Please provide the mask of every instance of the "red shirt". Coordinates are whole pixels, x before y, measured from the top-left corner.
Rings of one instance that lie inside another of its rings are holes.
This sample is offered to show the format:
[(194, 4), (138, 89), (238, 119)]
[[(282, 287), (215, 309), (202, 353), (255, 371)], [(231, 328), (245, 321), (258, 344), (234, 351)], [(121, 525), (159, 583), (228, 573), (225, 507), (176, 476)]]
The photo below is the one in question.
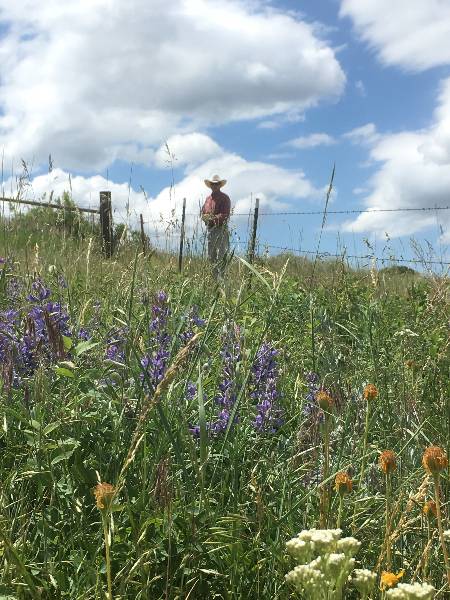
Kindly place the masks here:
[(211, 227), (224, 224), (228, 219), (230, 215), (231, 203), (229, 196), (219, 190), (220, 191), (213, 191), (211, 195), (207, 197), (201, 211), (202, 215), (209, 214), (215, 215), (215, 218), (207, 222), (208, 227)]

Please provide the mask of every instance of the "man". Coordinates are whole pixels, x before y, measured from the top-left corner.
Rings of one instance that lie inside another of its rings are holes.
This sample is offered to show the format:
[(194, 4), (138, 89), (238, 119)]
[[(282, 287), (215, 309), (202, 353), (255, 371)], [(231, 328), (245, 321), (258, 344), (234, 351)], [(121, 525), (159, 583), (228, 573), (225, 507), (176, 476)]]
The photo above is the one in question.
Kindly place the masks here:
[(202, 219), (206, 224), (208, 231), (208, 257), (212, 264), (214, 278), (223, 277), (226, 258), (229, 247), (229, 235), (227, 223), (230, 215), (231, 204), (230, 198), (220, 190), (226, 184), (226, 180), (222, 179), (216, 174), (210, 180), (205, 178), (204, 182), (212, 191), (211, 195), (207, 197), (201, 211), (202, 215)]

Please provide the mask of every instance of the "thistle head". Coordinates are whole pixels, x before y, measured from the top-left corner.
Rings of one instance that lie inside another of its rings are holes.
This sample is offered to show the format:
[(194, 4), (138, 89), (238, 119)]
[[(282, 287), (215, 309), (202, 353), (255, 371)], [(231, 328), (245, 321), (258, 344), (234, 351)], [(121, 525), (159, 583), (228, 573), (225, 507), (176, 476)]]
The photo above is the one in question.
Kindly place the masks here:
[(393, 451), (389, 450), (384, 450), (379, 457), (379, 465), (382, 471), (387, 475), (393, 473), (397, 467), (397, 463), (396, 456)]
[(367, 401), (374, 400), (378, 395), (378, 391), (377, 387), (373, 384), (372, 385), (371, 383), (366, 385), (363, 391), (363, 395), (364, 397)]
[(431, 500), (430, 500), (426, 502), (425, 501), (423, 508), (423, 514), (429, 519), (434, 516), (436, 519), (437, 515), (437, 507), (435, 501)]
[(335, 486), (336, 492), (338, 492), (340, 496), (344, 496), (350, 493), (352, 490), (353, 483), (347, 472), (337, 472), (335, 479)]
[(328, 392), (324, 390), (319, 390), (316, 395), (316, 400), (321, 409), (325, 411), (330, 412), (333, 406), (334, 402), (332, 398)]
[(114, 486), (108, 483), (98, 483), (94, 489), (94, 493), (96, 501), (97, 508), (101, 511), (106, 511), (111, 508), (114, 497), (116, 493), (116, 490)]
[(448, 465), (448, 459), (444, 450), (437, 446), (429, 446), (425, 451), (423, 455), (422, 462), (424, 469), (430, 474), (438, 474), (442, 471), (446, 469)]

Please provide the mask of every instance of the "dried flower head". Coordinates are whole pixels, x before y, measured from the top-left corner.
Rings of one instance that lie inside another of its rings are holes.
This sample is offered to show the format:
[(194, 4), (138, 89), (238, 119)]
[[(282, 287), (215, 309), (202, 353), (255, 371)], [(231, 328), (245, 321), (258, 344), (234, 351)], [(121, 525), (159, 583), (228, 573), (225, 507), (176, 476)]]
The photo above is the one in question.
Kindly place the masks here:
[(335, 479), (335, 488), (338, 493), (342, 496), (349, 494), (352, 490), (352, 484), (353, 486), (352, 480), (346, 472), (337, 472)]
[(423, 507), (423, 513), (427, 518), (431, 518), (432, 516), (437, 517), (437, 507), (435, 501), (431, 500), (430, 500), (426, 502), (425, 503)]
[(332, 398), (329, 393), (324, 390), (319, 390), (316, 395), (316, 400), (322, 410), (326, 411), (330, 411), (332, 408), (334, 403)]
[(96, 501), (96, 505), (99, 510), (107, 510), (111, 507), (116, 491), (115, 487), (108, 483), (98, 483), (94, 490), (94, 493)]
[(443, 449), (437, 446), (431, 446), (426, 449), (423, 456), (422, 462), (423, 466), (428, 473), (433, 474), (437, 474), (447, 468), (448, 464), (448, 459)]
[(364, 398), (369, 401), (370, 400), (374, 400), (378, 395), (378, 391), (377, 387), (373, 384), (367, 384), (364, 389), (363, 394)]
[(397, 463), (395, 453), (390, 450), (385, 450), (380, 454), (379, 461), (379, 465), (381, 469), (385, 474), (389, 474), (394, 472), (397, 467)]
[(380, 586), (381, 590), (383, 590), (396, 586), (399, 581), (404, 575), (404, 571), (402, 570), (396, 574), (391, 572), (387, 572), (383, 571), (381, 575)]

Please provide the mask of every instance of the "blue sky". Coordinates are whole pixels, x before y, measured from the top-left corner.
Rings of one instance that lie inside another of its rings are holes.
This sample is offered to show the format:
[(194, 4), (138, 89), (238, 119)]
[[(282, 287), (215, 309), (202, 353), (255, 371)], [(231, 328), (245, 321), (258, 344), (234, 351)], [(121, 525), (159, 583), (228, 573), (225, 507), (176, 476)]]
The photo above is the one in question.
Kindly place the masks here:
[[(174, 0), (170, 7), (161, 0), (135, 0), (126, 6), (118, 0), (70, 0), (63, 5), (55, 0), (28, 0), (20, 5), (0, 0), (0, 56), (3, 66), (0, 82), (0, 142), (9, 165), (13, 160), (18, 172), (22, 157), (33, 167), (31, 185), (23, 192), (33, 197), (67, 189), (70, 173), (74, 200), (81, 205), (96, 205), (99, 190), (110, 186), (117, 219), (128, 219), (132, 227), (142, 211), (151, 237), (160, 234), (179, 213), (183, 196), (188, 197), (188, 214), (195, 213), (208, 191), (201, 181), (217, 172), (229, 181), (226, 188), (237, 213), (250, 212), (255, 196), (261, 197), (261, 213), (302, 211), (322, 209), (332, 166), (336, 163), (335, 191), (330, 210), (442, 207), (450, 204), (450, 4), (444, 0), (398, 0), (394, 6), (387, 0), (271, 0)], [(329, 217), (320, 248), (331, 253), (346, 247), (349, 254), (367, 254), (366, 238), (379, 255), (415, 257), (409, 239), (432, 244), (437, 258), (449, 259), (450, 211), (379, 213)], [(261, 216), (259, 235), (261, 244), (316, 250), (321, 217)], [(236, 239), (246, 240), (248, 219), (236, 217), (231, 220)], [(164, 149), (166, 141), (173, 157), (168, 169)], [(52, 155), (55, 170), (48, 175), (48, 154)], [(189, 217), (189, 229), (196, 228), (195, 217)]]

